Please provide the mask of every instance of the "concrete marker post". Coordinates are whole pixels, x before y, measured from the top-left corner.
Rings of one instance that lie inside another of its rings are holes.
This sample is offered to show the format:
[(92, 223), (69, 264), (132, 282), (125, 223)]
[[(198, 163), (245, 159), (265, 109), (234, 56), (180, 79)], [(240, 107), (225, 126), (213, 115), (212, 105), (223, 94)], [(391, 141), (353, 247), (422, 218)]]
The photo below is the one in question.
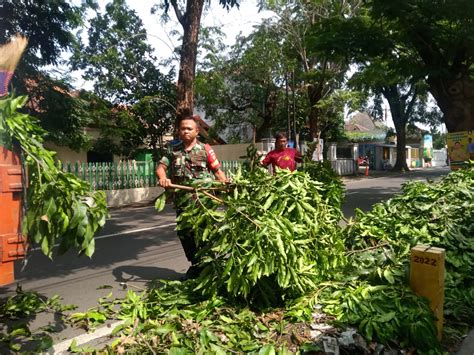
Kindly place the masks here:
[(445, 250), (441, 248), (433, 247), (422, 245), (417, 245), (411, 249), (410, 274), (410, 285), (413, 291), (418, 295), (427, 298), (430, 302), (430, 307), (437, 319), (436, 324), (438, 339), (441, 340), (442, 336), (444, 316), (443, 317), (445, 272)]

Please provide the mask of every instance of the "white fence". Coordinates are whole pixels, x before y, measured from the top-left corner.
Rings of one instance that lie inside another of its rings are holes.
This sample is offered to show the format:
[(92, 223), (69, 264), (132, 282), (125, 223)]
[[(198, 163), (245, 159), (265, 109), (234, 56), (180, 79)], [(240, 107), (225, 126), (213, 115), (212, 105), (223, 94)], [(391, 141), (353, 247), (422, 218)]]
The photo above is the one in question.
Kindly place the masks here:
[(343, 159), (339, 159), (331, 161), (331, 166), (334, 171), (340, 176), (353, 175), (357, 173), (357, 165), (355, 160), (354, 159), (346, 158), (348, 159), (344, 158)]
[(433, 150), (433, 154), (432, 165), (434, 167), (446, 166), (447, 164), (447, 154), (446, 149), (442, 149), (440, 150)]

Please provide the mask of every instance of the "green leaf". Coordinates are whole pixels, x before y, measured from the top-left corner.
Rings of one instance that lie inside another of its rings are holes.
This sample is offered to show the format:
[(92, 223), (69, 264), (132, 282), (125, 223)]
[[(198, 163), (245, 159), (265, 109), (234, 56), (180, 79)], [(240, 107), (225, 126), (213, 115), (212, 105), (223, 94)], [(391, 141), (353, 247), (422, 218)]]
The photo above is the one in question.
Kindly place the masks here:
[(106, 319), (105, 315), (99, 312), (95, 311), (90, 311), (86, 313), (86, 317), (94, 322), (103, 323)]
[(164, 192), (156, 199), (155, 204), (155, 209), (157, 212), (161, 212), (164, 209), (166, 201), (166, 193)]
[(270, 344), (268, 344), (259, 350), (258, 354), (261, 355), (274, 355), (276, 354), (274, 346)]
[(46, 214), (49, 218), (57, 211), (55, 201), (53, 197), (52, 197), (50, 198), (49, 198), (47, 202), (46, 201), (43, 211), (44, 209), (44, 214)]
[(8, 346), (10, 350), (18, 352), (21, 348), (21, 344), (17, 343), (10, 342)]
[(93, 239), (92, 238), (86, 248), (85, 253), (86, 256), (91, 257), (93, 254), (95, 250), (95, 240)]
[(383, 323), (388, 322), (393, 319), (396, 315), (396, 313), (394, 312), (389, 312), (385, 314), (384, 314), (377, 318), (378, 322)]
[(394, 280), (392, 272), (388, 269), (385, 269), (383, 273), (383, 274), (385, 278), (390, 284), (394, 284), (395, 282), (395, 280)]
[(270, 194), (270, 195), (267, 199), (264, 205), (263, 206), (263, 210), (268, 210), (269, 208), (272, 204), (275, 198), (275, 195), (274, 194)]
[(170, 348), (168, 354), (171, 355), (188, 355), (193, 354), (192, 352), (186, 349), (187, 348), (177, 347), (174, 346)]
[(235, 321), (230, 318), (224, 315), (220, 315), (220, 319), (221, 319), (226, 323), (230, 324), (231, 323), (235, 323), (233, 322)]
[(36, 351), (41, 352), (46, 351), (52, 347), (53, 345), (53, 340), (51, 336), (45, 335), (44, 336), (40, 336), (39, 338), (35, 336), (34, 338), (35, 340), (39, 340), (39, 343), (36, 348)]
[(12, 337), (25, 336), (29, 336), (31, 333), (27, 326), (26, 325), (19, 328), (17, 328), (10, 332), (9, 335)]
[(49, 256), (47, 257), (51, 258), (51, 251), (49, 241), (47, 236), (45, 235), (42, 236), (41, 249), (44, 255)]

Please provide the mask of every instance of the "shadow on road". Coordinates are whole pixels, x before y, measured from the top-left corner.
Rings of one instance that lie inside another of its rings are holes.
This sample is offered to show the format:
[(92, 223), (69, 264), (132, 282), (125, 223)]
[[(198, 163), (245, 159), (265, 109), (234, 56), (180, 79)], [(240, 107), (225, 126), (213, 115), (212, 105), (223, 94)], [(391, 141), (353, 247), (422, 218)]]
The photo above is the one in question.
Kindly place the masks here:
[(137, 221), (142, 221), (159, 222), (163, 220), (174, 219), (175, 217), (175, 212), (171, 205), (166, 205), (165, 210), (159, 213), (155, 212), (153, 206), (142, 207), (138, 208), (134, 208), (114, 209), (110, 211), (112, 216), (107, 219), (106, 224), (104, 228), (104, 233), (111, 225), (114, 229), (118, 229), (120, 230), (124, 229), (137, 228)]
[(112, 273), (115, 278), (115, 281), (120, 282), (148, 282), (152, 281), (156, 279), (173, 280), (178, 280), (183, 274), (179, 273), (174, 270), (166, 268), (147, 266), (143, 266), (128, 265), (122, 266), (113, 269)]
[(84, 255), (78, 256), (76, 251), (70, 251), (63, 255), (55, 255), (52, 261), (38, 250), (31, 252), (24, 270), (22, 270), (23, 265), (22, 261), (18, 261), (15, 265), (15, 278), (20, 281), (31, 280), (39, 280), (45, 278), (58, 278), (58, 283), (64, 277), (70, 276), (74, 277), (81, 270), (87, 269), (87, 274), (92, 277), (95, 269), (101, 272), (109, 266), (112, 266), (128, 260), (138, 260), (146, 255), (158, 253), (158, 249), (161, 251), (168, 249), (172, 252), (173, 247), (179, 250), (179, 243), (173, 226), (166, 228), (137, 233), (121, 235), (120, 234), (109, 238), (99, 239), (96, 242), (96, 249), (94, 255), (90, 258)]

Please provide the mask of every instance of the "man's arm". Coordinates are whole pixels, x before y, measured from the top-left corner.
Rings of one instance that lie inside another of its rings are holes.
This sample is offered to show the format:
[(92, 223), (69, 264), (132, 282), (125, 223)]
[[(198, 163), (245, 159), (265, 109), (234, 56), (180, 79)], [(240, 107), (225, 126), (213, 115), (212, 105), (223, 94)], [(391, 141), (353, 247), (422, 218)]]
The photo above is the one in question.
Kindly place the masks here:
[(260, 162), (259, 163), (261, 166), (266, 167), (270, 164), (272, 160), (271, 155), (272, 151), (268, 153), (267, 154), (264, 159)]
[(221, 182), (225, 182), (228, 180), (227, 179), (224, 172), (222, 171), (220, 162), (219, 162), (215, 153), (211, 146), (209, 144), (205, 144), (205, 148), (207, 155), (207, 162), (208, 168), (214, 175), (216, 179), (217, 180)]
[(157, 168), (156, 170), (156, 174), (158, 178), (158, 181), (160, 186), (165, 188), (169, 186), (171, 184), (171, 180), (167, 178), (167, 166), (162, 163), (160, 163)]
[(214, 172), (215, 179), (221, 182), (226, 182), (228, 181), (224, 172), (220, 169)]
[(295, 156), (295, 161), (298, 163), (302, 163), (303, 161), (303, 157), (299, 150), (296, 149)]

